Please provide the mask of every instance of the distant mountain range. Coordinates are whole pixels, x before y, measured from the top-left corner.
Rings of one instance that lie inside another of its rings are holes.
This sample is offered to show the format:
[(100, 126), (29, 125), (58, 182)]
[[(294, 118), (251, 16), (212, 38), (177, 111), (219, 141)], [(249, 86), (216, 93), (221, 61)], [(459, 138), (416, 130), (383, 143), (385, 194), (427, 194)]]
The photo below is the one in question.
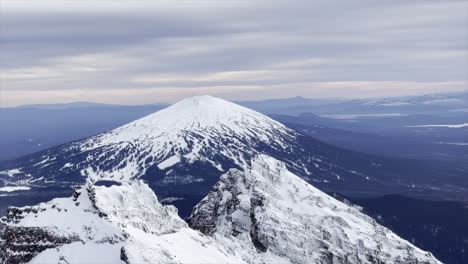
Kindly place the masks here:
[(71, 102), (73, 103), (53, 104), (34, 104), (17, 106), (12, 108), (23, 109), (65, 109), (84, 108), (92, 108), (113, 107), (125, 107), (122, 105), (104, 104), (100, 103), (86, 102)]
[[(237, 104), (250, 108), (265, 114), (277, 114), (296, 115), (304, 113), (312, 113), (320, 115), (346, 115), (396, 113), (403, 114), (426, 114), (435, 113), (440, 114), (444, 111), (457, 112), (468, 112), (468, 91), (463, 92), (441, 93), (416, 96), (393, 97), (362, 99), (324, 98), (306, 98), (299, 96), (290, 98), (255, 101), (236, 101)], [(54, 104), (41, 104), (23, 105), (12, 108), (23, 109), (27, 108), (42, 109), (62, 109), (85, 108), (116, 107), (127, 107), (129, 106), (86, 102), (72, 102), (74, 103)], [(169, 104), (154, 103), (156, 104), (141, 105), (140, 107), (165, 107)]]
[(339, 116), (344, 115), (373, 115), (383, 114), (406, 115), (451, 115), (462, 112), (468, 111), (468, 92), (449, 93), (431, 94), (419, 96), (395, 97), (384, 98), (362, 99), (349, 100), (341, 99), (310, 99), (301, 97), (297, 97), (286, 99), (246, 102), (238, 102), (242, 105), (267, 114), (297, 115), (305, 113), (313, 113), (319, 115)]

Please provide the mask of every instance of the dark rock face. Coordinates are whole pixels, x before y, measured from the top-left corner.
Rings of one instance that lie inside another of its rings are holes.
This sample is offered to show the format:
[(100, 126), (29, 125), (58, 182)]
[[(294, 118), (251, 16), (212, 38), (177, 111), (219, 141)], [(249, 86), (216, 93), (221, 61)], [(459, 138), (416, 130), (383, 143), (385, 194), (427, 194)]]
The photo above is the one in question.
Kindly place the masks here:
[(122, 247), (121, 250), (120, 254), (120, 258), (124, 263), (129, 264), (130, 264), (127, 254), (127, 253), (124, 247)]
[[(232, 170), (221, 178), (219, 183), (214, 186), (210, 195), (200, 202), (194, 210), (193, 213), (187, 220), (191, 228), (198, 230), (205, 234), (209, 235), (215, 232), (218, 227), (218, 220), (226, 215), (230, 215), (238, 210), (242, 211), (245, 216), (250, 220), (250, 226), (246, 227), (243, 223), (232, 222), (230, 235), (235, 236), (249, 231), (252, 243), (259, 252), (266, 252), (268, 247), (259, 231), (259, 225), (256, 213), (263, 210), (264, 198), (261, 194), (257, 194), (250, 198), (250, 205), (246, 208), (241, 206), (242, 201), (238, 198), (242, 193), (242, 186), (236, 185), (237, 177), (237, 170)], [(224, 203), (221, 202), (225, 191), (232, 193), (232, 197)]]
[(35, 256), (41, 252), (49, 248), (54, 248), (59, 246), (77, 241), (80, 241), (78, 237), (61, 237), (49, 232), (45, 228), (33, 227), (17, 227), (5, 224), (0, 221), (0, 262), (7, 264), (27, 263)]
[(28, 207), (24, 208), (10, 207), (7, 211), (7, 216), (1, 221), (11, 223), (17, 223), (27, 214), (31, 213), (36, 214), (40, 211), (42, 211), (46, 210), (42, 208)]
[(86, 190), (88, 194), (88, 197), (94, 209), (97, 213), (99, 217), (104, 218), (102, 217), (107, 217), (107, 214), (102, 211), (96, 204), (96, 195), (95, 190), (92, 186), (88, 186), (88, 187)]
[(252, 223), (252, 227), (250, 232), (250, 236), (253, 244), (258, 251), (261, 252), (266, 252), (268, 248), (262, 241), (261, 235), (259, 232), (259, 225), (255, 216), (255, 212), (251, 212), (250, 217)]

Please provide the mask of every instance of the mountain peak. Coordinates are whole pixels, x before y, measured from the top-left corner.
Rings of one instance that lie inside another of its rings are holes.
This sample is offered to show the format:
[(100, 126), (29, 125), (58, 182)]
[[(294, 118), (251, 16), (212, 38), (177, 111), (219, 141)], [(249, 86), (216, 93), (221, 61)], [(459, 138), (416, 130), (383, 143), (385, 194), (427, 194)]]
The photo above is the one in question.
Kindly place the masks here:
[(184, 99), (166, 108), (111, 131), (110, 134), (126, 134), (131, 133), (135, 136), (144, 134), (145, 138), (159, 132), (169, 134), (179, 133), (180, 131), (191, 132), (207, 128), (219, 130), (220, 129), (227, 130), (238, 133), (248, 133), (249, 126), (258, 127), (264, 126), (268, 127), (285, 128), (283, 125), (275, 121), (264, 115), (252, 110), (225, 100), (207, 95), (202, 95)]
[[(162, 170), (184, 161), (190, 163), (197, 161), (210, 163), (220, 171), (225, 170), (221, 164), (228, 160), (238, 166), (245, 166), (249, 161), (247, 156), (256, 153), (254, 146), (268, 146), (276, 151), (285, 149), (288, 141), (292, 140), (297, 134), (280, 123), (262, 114), (228, 101), (210, 96), (204, 95), (185, 99), (171, 106), (108, 132), (98, 135), (78, 144), (78, 148), (82, 151), (90, 151), (102, 148), (106, 149), (111, 157), (120, 156), (119, 151), (129, 159), (122, 164), (127, 164), (126, 169), (120, 174), (122, 179), (137, 176), (146, 172), (140, 168), (147, 167), (148, 163), (157, 165)], [(138, 159), (138, 163), (128, 167), (128, 163), (133, 163)], [(114, 170), (111, 177), (115, 178), (116, 173)], [(108, 177), (101, 174), (100, 177)]]
[(197, 96), (184, 99), (167, 108), (153, 114), (140, 120), (147, 122), (151, 119), (156, 119), (160, 122), (166, 119), (170, 119), (172, 120), (177, 119), (178, 128), (188, 129), (188, 127), (180, 127), (180, 126), (184, 120), (186, 126), (190, 126), (194, 123), (198, 123), (199, 126), (210, 126), (217, 122), (226, 122), (227, 120), (241, 118), (246, 115), (251, 116), (263, 116), (263, 115), (247, 108), (241, 106), (225, 100), (207, 95)]
[(212, 104), (227, 103), (229, 102), (225, 100), (220, 98), (209, 95), (201, 95), (199, 96), (189, 97), (182, 100), (175, 104), (183, 103), (188, 104), (193, 104), (197, 105), (204, 104)]

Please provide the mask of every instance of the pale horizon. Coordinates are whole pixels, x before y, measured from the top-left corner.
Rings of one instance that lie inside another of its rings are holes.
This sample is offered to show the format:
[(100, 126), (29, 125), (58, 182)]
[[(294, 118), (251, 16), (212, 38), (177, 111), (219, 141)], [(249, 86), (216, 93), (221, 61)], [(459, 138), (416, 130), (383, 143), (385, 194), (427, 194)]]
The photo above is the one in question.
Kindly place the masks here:
[(8, 106), (0, 105), (0, 108), (12, 108), (33, 105), (49, 105), (84, 104), (97, 104), (121, 106), (132, 106), (155, 105), (170, 105), (178, 102), (184, 99), (197, 96), (202, 96), (206, 95), (215, 97), (223, 99), (234, 102), (255, 102), (269, 100), (283, 100), (297, 98), (302, 98), (312, 100), (340, 100), (344, 101), (349, 100), (363, 100), (380, 99), (384, 99), (388, 98), (395, 99), (409, 97), (425, 96), (430, 95), (443, 95), (455, 93), (468, 93), (468, 90), (460, 90), (462, 91), (443, 92), (425, 93), (421, 94), (409, 95), (394, 95), (388, 96), (366, 97), (307, 97), (300, 95), (293, 96), (287, 97), (271, 97), (260, 99), (229, 99), (225, 97), (208, 94), (201, 94), (189, 96), (178, 99), (171, 101), (157, 101), (145, 103), (114, 103), (98, 101), (72, 101), (74, 100), (69, 101), (51, 102), (39, 103), (23, 104)]

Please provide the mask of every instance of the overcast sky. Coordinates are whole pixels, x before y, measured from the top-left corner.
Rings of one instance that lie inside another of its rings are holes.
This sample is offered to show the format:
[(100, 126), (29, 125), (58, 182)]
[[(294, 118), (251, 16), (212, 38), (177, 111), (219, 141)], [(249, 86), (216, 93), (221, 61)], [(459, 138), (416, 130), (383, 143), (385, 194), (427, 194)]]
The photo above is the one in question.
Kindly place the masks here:
[(249, 100), (298, 96), (313, 97), (367, 97), (413, 95), (467, 89), (468, 61), (468, 0), (299, 0), (277, 1), (240, 0), (234, 1), (201, 0), (131, 1), (1, 0), (0, 29), (0, 107), (37, 103), (57, 103), (83, 101), (123, 104), (170, 103), (185, 97), (201, 94), (210, 94), (232, 100)]

